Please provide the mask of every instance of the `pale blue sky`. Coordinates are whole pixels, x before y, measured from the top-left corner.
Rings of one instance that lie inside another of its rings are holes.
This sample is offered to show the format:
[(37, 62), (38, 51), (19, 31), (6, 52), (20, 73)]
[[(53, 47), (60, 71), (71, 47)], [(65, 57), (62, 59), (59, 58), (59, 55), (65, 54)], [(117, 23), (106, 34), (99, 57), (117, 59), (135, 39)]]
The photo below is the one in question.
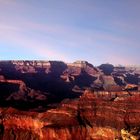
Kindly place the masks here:
[(19, 59), (31, 59), (60, 60), (68, 62), (72, 62), (78, 60), (86, 60), (90, 62), (95, 65), (98, 65), (102, 63), (124, 64), (139, 64), (140, 56), (140, 10), (140, 0), (0, 0), (0, 60)]

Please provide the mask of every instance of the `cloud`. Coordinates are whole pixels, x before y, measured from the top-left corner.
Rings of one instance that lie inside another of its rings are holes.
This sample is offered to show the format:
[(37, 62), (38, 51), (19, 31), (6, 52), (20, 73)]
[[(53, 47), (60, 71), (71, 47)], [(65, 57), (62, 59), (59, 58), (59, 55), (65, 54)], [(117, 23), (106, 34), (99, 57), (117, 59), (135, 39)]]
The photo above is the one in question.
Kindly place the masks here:
[(0, 28), (1, 32), (0, 33), (0, 37), (2, 41), (10, 42), (12, 44), (16, 44), (15, 48), (16, 47), (18, 48), (20, 47), (22, 52), (22, 49), (26, 50), (28, 53), (30, 50), (31, 55), (35, 55), (38, 56), (43, 59), (53, 59), (66, 60), (66, 56), (65, 58), (64, 54), (57, 52), (55, 52), (55, 50), (50, 49), (51, 47), (54, 48), (49, 44), (46, 43), (48, 42), (40, 42), (42, 41), (35, 39), (37, 38), (32, 38), (28, 36), (26, 38), (26, 36), (22, 34), (22, 30), (19, 30), (21, 29), (17, 27), (17, 28), (12, 26), (4, 25), (0, 24)]
[[(107, 62), (113, 63), (116, 64), (123, 63), (125, 64), (134, 63), (134, 61), (131, 57), (131, 61), (124, 53), (124, 56), (120, 55), (118, 55), (119, 49), (116, 53), (113, 46), (119, 46), (123, 44), (128, 44), (132, 43), (131, 40), (127, 42), (127, 38), (123, 38), (111, 35), (112, 34), (96, 31), (93, 32), (85, 29), (78, 31), (73, 28), (65, 26), (42, 24), (25, 21), (20, 24), (16, 25), (16, 24), (0, 23), (0, 31), (1, 29), (0, 36), (2, 40), (16, 44), (16, 46), (20, 48), (31, 52), (31, 55), (34, 55), (42, 59), (47, 59), (68, 61), (78, 58), (80, 59), (79, 52), (82, 58), (89, 54), (92, 55), (96, 56), (95, 55), (96, 51), (98, 51), (100, 55), (96, 55), (98, 57), (102, 55), (104, 56), (102, 59)], [(113, 45), (109, 45), (101, 43), (99, 42), (102, 41), (112, 42)], [(73, 54), (68, 53), (67, 54), (65, 50), (68, 50), (64, 47), (68, 47), (69, 50), (72, 50)], [(107, 50), (111, 50), (109, 54), (109, 58), (108, 55)], [(57, 50), (55, 51), (56, 48), (60, 49), (60, 51)], [(83, 51), (86, 54), (82, 56)], [(59, 45), (64, 42), (63, 46)], [(57, 38), (59, 43), (57, 44), (56, 45), (57, 40)], [(72, 55), (77, 54), (77, 57)], [(75, 50), (77, 50), (78, 48), (78, 52), (74, 51)], [(51, 43), (54, 41), (56, 43)], [(65, 48), (64, 51), (63, 52), (63, 48)], [(100, 58), (96, 59), (98, 58), (95, 59), (100, 60)], [(31, 35), (30, 33), (31, 30)]]
[[(59, 39), (60, 40), (62, 39), (64, 43), (66, 41), (67, 44), (71, 44), (71, 47), (76, 47), (91, 44), (89, 45), (93, 45), (97, 42), (107, 42), (111, 43), (115, 45), (122, 46), (128, 46), (131, 48), (139, 48), (139, 45), (140, 41), (131, 36), (126, 36), (127, 32), (123, 31), (118, 34), (115, 33), (115, 31), (110, 32), (98, 30), (99, 29), (85, 29), (87, 28), (78, 29), (77, 27), (73, 27), (64, 25), (54, 24), (44, 24), (29, 22), (25, 23), (25, 24), (28, 29), (33, 29), (33, 30), (48, 34), (51, 38), (51, 36), (55, 38), (55, 37)], [(113, 28), (114, 25), (113, 25), (109, 27), (112, 28)], [(129, 26), (128, 24), (128, 27), (126, 26), (128, 30)], [(122, 28), (119, 29), (122, 30)], [(123, 27), (123, 22), (122, 25)], [(117, 28), (116, 29), (117, 31)], [(131, 33), (132, 35), (132, 32)]]
[[(100, 44), (100, 47), (105, 45), (103, 44), (102, 46), (101, 42), (110, 43), (120, 46), (139, 47), (139, 40), (134, 39), (124, 35), (124, 32), (127, 34), (127, 32), (123, 30), (123, 26), (127, 27), (123, 22), (124, 21), (119, 21), (115, 24), (113, 20), (112, 22), (110, 17), (109, 25), (107, 22), (103, 27), (107, 30), (102, 30), (95, 27), (91, 28), (86, 27), (81, 27), (81, 28), (77, 26), (69, 24), (70, 25), (61, 22), (61, 24), (57, 22), (57, 23), (52, 22), (52, 23), (47, 22), (43, 23), (42, 21), (38, 21), (38, 19), (27, 19), (27, 17), (22, 16), (22, 18), (18, 15), (11, 16), (9, 12), (8, 13), (8, 22), (7, 20), (7, 16), (3, 17), (5, 22), (3, 24), (10, 26), (16, 27), (20, 29), (22, 33), (25, 32), (32, 32), (35, 34), (42, 36), (42, 38), (47, 36), (49, 38), (53, 41), (57, 41), (69, 46), (72, 48), (76, 47), (82, 48), (86, 45), (87, 46), (95, 46), (96, 43)], [(98, 2), (96, 2), (88, 1), (84, 9), (89, 9), (96, 12), (93, 15), (100, 15), (102, 16), (106, 13), (98, 12), (100, 11), (102, 7), (103, 12), (106, 8), (98, 5)], [(28, 3), (20, 3), (16, 1), (16, 4), (20, 7), (20, 11), (18, 12), (25, 11), (26, 13), (25, 9), (29, 12), (29, 6), (33, 12), (27, 13), (30, 15), (35, 15), (38, 13), (34, 10), (42, 10), (37, 7), (32, 6), (31, 3), (28, 6)], [(62, 6), (63, 5), (60, 4), (64, 2), (68, 9), (74, 7), (72, 8), (76, 9), (77, 5), (79, 5), (79, 2), (68, 2), (67, 5), (64, 1), (62, 2), (54, 2), (56, 7), (57, 3)], [(81, 15), (83, 12), (84, 1), (82, 1), (82, 4), (77, 8), (79, 8), (78, 13)], [(43, 3), (45, 4), (43, 5), (47, 4), (53, 7), (53, 3), (48, 1)], [(49, 12), (49, 9), (52, 11), (52, 9), (47, 6), (46, 11)], [(55, 11), (63, 10), (62, 11), (64, 10), (60, 8), (59, 10), (57, 8), (53, 10)], [(10, 2), (15, 2), (15, 0), (6, 0)], [(62, 14), (63, 18), (64, 18), (68, 15)], [(51, 17), (55, 17), (55, 14), (51, 14)], [(49, 14), (46, 14), (46, 19), (47, 19)], [(116, 35), (117, 30), (121, 33), (117, 34)], [(95, 21), (93, 19), (93, 25)], [(90, 16), (93, 14), (89, 13)], [(119, 29), (120, 25), (122, 28)], [(35, 4), (37, 4), (38, 3), (36, 1)], [(128, 24), (128, 29), (130, 27)], [(91, 9), (94, 7), (94, 10)], [(80, 14), (80, 10), (82, 13)], [(109, 12), (111, 11), (107, 11), (107, 13)], [(42, 17), (43, 18), (41, 14), (40, 17)], [(42, 13), (43, 15), (43, 10)], [(104, 16), (103, 19), (105, 18)]]
[[(42, 1), (41, 3), (33, 0), (27, 2), (14, 0), (0, 0), (0, 41), (4, 41), (10, 44), (11, 42), (11, 46), (15, 45), (15, 48), (21, 48), (21, 51), (24, 50), (31, 53), (33, 56), (44, 59), (59, 59), (67, 61), (75, 59), (86, 59), (90, 60), (94, 59), (94, 56), (97, 56), (96, 61), (110, 61), (116, 63), (121, 63), (119, 62), (128, 63), (134, 63), (136, 59), (133, 59), (132, 57), (136, 58), (137, 51), (140, 51), (139, 30), (138, 22), (130, 22), (131, 16), (127, 18), (123, 15), (129, 15), (128, 10), (130, 9), (126, 9), (126, 13), (122, 13), (123, 16), (120, 15), (122, 9), (118, 11), (118, 6), (120, 3), (116, 6), (115, 7), (108, 2), (101, 1), (101, 2), (89, 0), (86, 3), (84, 0), (78, 1), (67, 1), (62, 0), (61, 2), (56, 0), (52, 1)], [(133, 61), (133, 62), (129, 60), (130, 55)], [(125, 6), (125, 2), (123, 2), (122, 6)], [(140, 21), (139, 19), (134, 21)], [(111, 55), (108, 57), (106, 56)]]

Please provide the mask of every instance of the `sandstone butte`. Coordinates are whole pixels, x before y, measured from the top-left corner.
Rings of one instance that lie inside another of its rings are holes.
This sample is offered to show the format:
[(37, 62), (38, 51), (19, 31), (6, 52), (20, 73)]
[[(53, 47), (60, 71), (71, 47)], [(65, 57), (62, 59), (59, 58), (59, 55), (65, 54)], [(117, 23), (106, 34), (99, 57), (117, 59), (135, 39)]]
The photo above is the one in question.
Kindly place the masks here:
[(140, 140), (140, 100), (139, 81), (140, 73), (138, 69), (119, 67), (112, 67), (112, 65), (102, 65), (99, 67), (95, 67), (85, 61), (79, 61), (70, 64), (66, 64), (61, 62), (43, 61), (8, 61), (4, 62), (0, 62), (0, 89), (1, 93), (0, 102), (0, 140), (116, 140)]

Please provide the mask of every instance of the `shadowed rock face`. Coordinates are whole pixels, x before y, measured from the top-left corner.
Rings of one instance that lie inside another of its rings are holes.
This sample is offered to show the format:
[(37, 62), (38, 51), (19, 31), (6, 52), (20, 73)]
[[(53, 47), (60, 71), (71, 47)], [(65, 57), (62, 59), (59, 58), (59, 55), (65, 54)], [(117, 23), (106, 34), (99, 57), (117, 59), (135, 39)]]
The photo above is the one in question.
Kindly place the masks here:
[[(109, 68), (113, 66), (110, 64), (108, 70), (108, 64), (104, 64), (105, 70), (99, 67), (97, 68), (85, 61), (79, 61), (69, 64), (57, 61), (1, 61), (0, 64), (0, 134), (0, 140), (32, 140), (30, 139), (37, 140), (80, 140), (112, 140), (116, 138), (121, 140), (125, 137), (133, 137), (138, 135), (140, 123), (139, 116), (140, 118), (140, 100), (139, 81), (140, 74), (137, 69), (117, 67)], [(136, 133), (132, 133), (134, 129)]]
[[(87, 63), (81, 63), (65, 64), (64, 62), (54, 61), (1, 61), (0, 64), (0, 70), (1, 68), (0, 75), (0, 81), (1, 87), (0, 85), (1, 90), (4, 94), (2, 95), (1, 102), (3, 106), (9, 106), (11, 103), (11, 106), (20, 108), (20, 106), (23, 110), (23, 106), (28, 106), (25, 108), (36, 108), (36, 105), (45, 107), (46, 108), (48, 104), (52, 103), (56, 103), (66, 98), (75, 98), (79, 97), (82, 93), (85, 87), (90, 87), (90, 85), (94, 80), (93, 74), (96, 74), (98, 71), (90, 64), (86, 62)], [(76, 84), (80, 89), (80, 93), (79, 91), (77, 95), (77, 92), (73, 90), (73, 89)], [(20, 104), (16, 103), (20, 101)]]
[(109, 75), (113, 72), (114, 66), (111, 64), (103, 64), (98, 67), (105, 73), (103, 74)]

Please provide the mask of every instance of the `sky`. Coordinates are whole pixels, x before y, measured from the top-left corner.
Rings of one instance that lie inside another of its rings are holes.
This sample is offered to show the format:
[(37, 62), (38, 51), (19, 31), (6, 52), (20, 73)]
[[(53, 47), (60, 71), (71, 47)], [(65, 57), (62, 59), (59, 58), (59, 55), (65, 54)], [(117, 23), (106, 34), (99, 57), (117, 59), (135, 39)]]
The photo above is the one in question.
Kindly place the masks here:
[(115, 65), (121, 64), (124, 65), (140, 65), (140, 0), (0, 0), (0, 60), (58, 60), (66, 62), (73, 62), (77, 60), (84, 60), (88, 61), (94, 65), (99, 65), (103, 63), (111, 63)]

